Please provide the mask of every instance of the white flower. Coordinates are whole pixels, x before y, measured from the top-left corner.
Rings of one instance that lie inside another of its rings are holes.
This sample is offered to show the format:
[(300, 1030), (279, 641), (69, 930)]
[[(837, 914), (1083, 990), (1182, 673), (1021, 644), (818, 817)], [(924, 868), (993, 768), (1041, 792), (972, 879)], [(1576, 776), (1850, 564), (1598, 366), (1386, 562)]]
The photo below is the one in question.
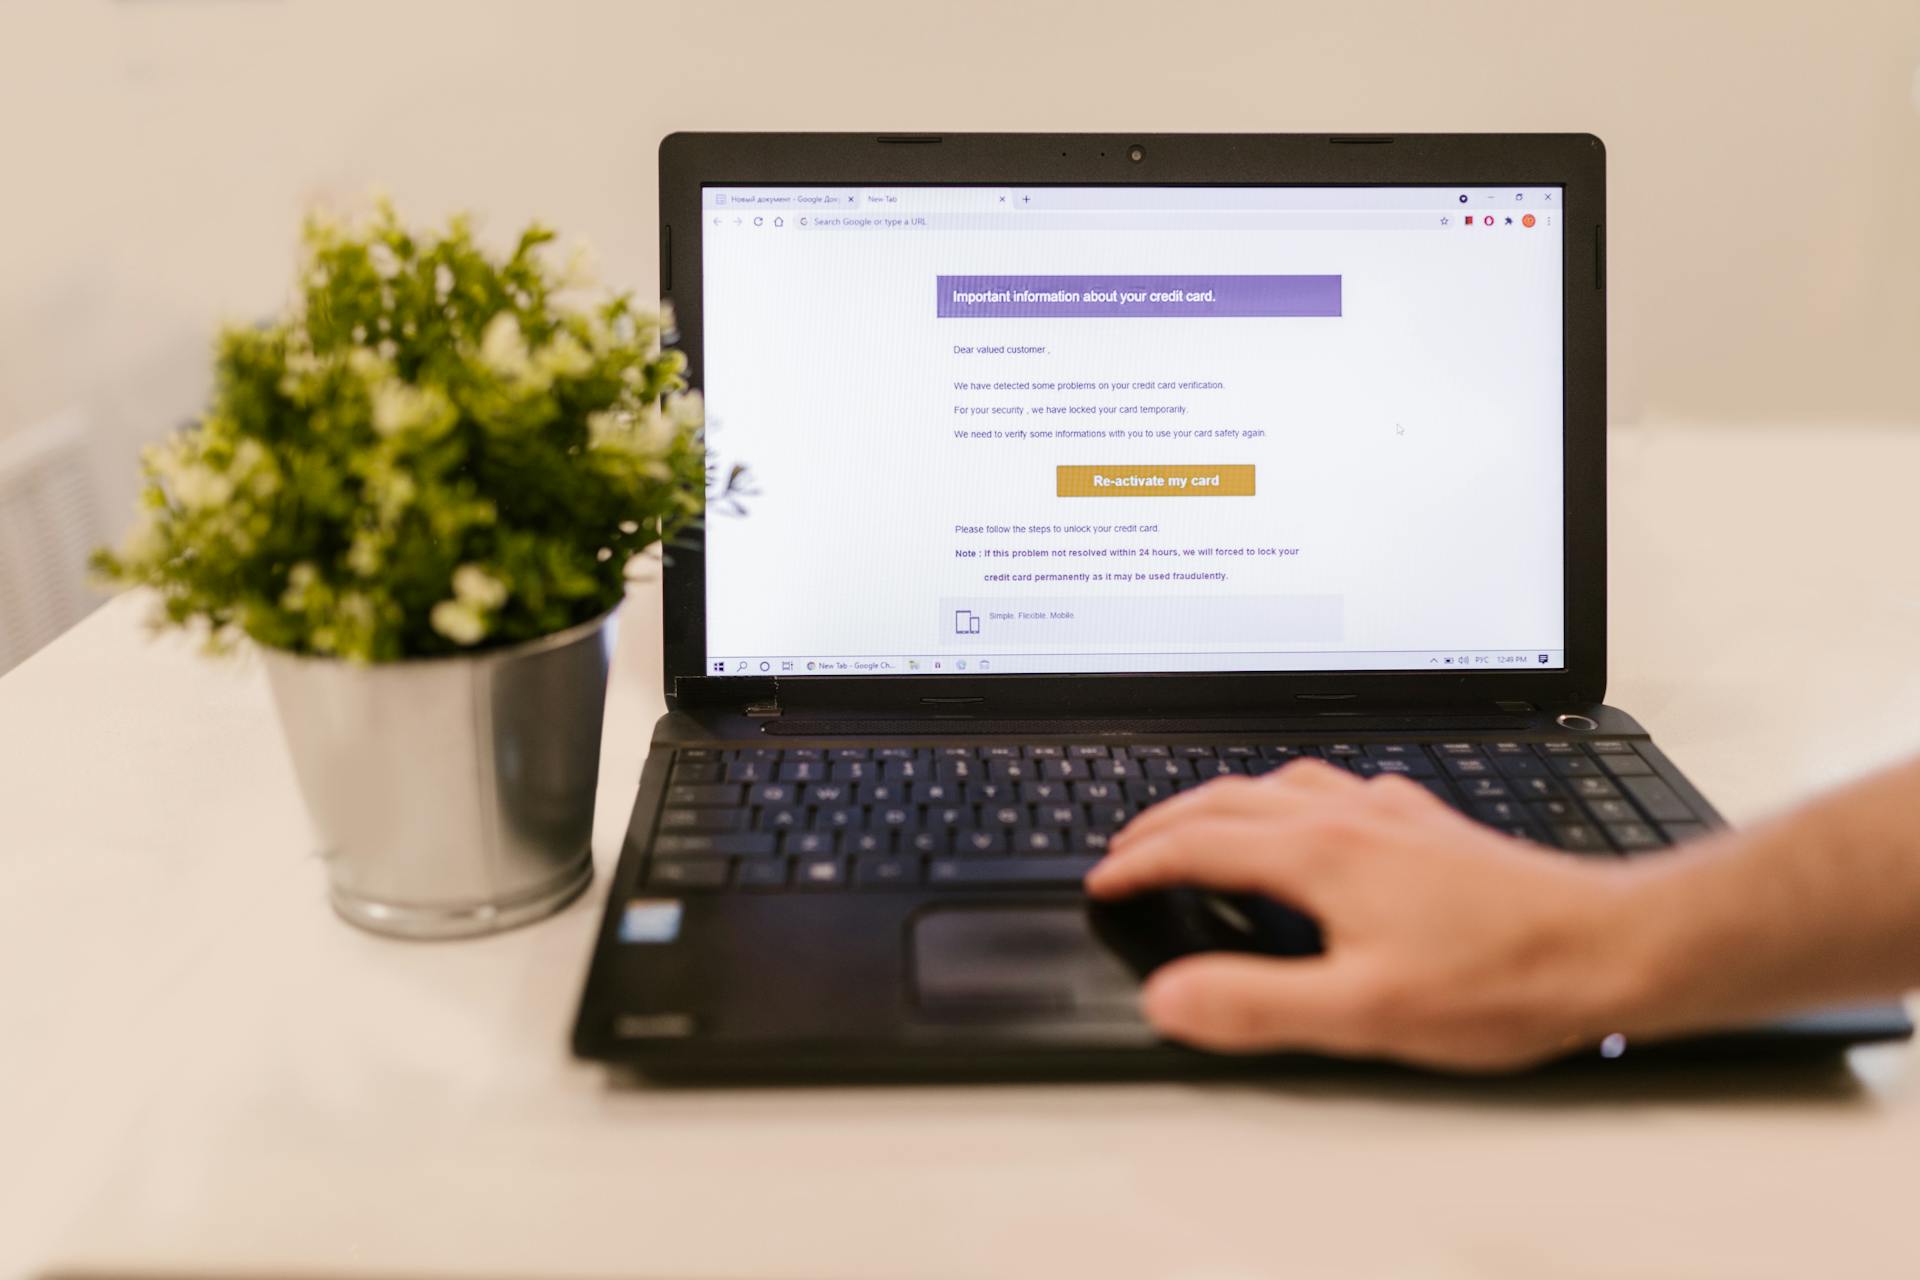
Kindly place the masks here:
[(346, 557), (348, 565), (360, 577), (374, 577), (380, 570), (384, 560), (384, 549), (381, 538), (372, 532), (363, 530), (355, 534)]
[(306, 607), (309, 594), (318, 581), (317, 569), (311, 562), (300, 562), (291, 567), (288, 574), (287, 585), (280, 599), (281, 607), (292, 612), (302, 612)]
[(482, 610), (496, 610), (504, 603), (508, 595), (507, 586), (476, 565), (465, 564), (458, 567), (451, 578), (455, 597), (460, 603)]
[(671, 302), (662, 300), (655, 319), (659, 331), (663, 333), (673, 332), (676, 328), (674, 312)]
[(455, 412), (447, 396), (437, 387), (415, 387), (393, 378), (375, 385), (370, 392), (373, 426), (382, 436), (390, 436), (402, 431), (418, 428), (433, 429), (450, 424)]
[(704, 401), (701, 391), (694, 389), (667, 397), (665, 407), (668, 416), (678, 428), (693, 430), (700, 428), (704, 422)]
[(562, 332), (555, 337), (534, 356), (534, 367), (549, 376), (577, 376), (588, 371), (592, 366), (592, 358), (586, 349), (568, 333)]
[(496, 373), (509, 378), (523, 377), (531, 370), (527, 347), (516, 317), (510, 312), (504, 311), (494, 316), (483, 333), (480, 351), (480, 357), (484, 365)]
[[(357, 347), (348, 353), (346, 362), (349, 369), (369, 384), (377, 383), (393, 376), (391, 366), (374, 351), (364, 347)], [(363, 327), (356, 326), (355, 341), (363, 340)]]
[(435, 631), (459, 645), (472, 645), (484, 638), (487, 628), (486, 621), (477, 608), (456, 600), (444, 600), (434, 605), (430, 615), (430, 624)]
[(202, 463), (193, 463), (177, 469), (172, 478), (171, 488), (175, 499), (187, 510), (208, 510), (224, 505), (233, 495), (233, 482), (225, 475)]
[(663, 452), (671, 441), (675, 430), (658, 404), (647, 406), (638, 419), (634, 439), (643, 452), (656, 453)]
[(390, 279), (398, 273), (400, 264), (397, 257), (391, 247), (383, 241), (376, 241), (368, 248), (368, 258), (376, 274), (383, 279)]

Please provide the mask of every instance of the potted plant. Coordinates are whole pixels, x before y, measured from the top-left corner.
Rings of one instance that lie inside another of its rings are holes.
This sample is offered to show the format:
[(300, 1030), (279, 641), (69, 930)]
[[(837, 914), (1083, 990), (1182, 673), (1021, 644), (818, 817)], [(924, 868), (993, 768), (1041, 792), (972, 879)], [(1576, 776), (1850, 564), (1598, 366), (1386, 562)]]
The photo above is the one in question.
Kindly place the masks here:
[(310, 217), (293, 305), (278, 321), (219, 335), (212, 405), (199, 422), (146, 453), (142, 518), (118, 550), (97, 552), (94, 565), (109, 581), (153, 589), (160, 624), (200, 628), (215, 650), (246, 637), (260, 648), (298, 778), (327, 861), (332, 901), (348, 920), (381, 932), (428, 938), (487, 932), (554, 912), (585, 888), (612, 614), (621, 600), (629, 562), (701, 515), (706, 476), (699, 395), (684, 390), (682, 355), (661, 348), (662, 319), (549, 263), (551, 232), (530, 226), (504, 258), (483, 248), (461, 217), (436, 234), (408, 231), (386, 203), (353, 226)]

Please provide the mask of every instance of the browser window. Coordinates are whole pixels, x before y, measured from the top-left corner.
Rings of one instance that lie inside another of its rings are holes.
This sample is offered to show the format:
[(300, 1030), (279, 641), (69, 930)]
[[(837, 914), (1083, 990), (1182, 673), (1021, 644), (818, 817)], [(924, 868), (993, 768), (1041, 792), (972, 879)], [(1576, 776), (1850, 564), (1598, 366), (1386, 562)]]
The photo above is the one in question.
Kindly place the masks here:
[(1559, 669), (1563, 666), (1561, 192), (1555, 188), (708, 187), (703, 194), (704, 370), (711, 447), (750, 466), (757, 490), (744, 515), (713, 514), (706, 526), (707, 673), (714, 676), (1126, 672)]

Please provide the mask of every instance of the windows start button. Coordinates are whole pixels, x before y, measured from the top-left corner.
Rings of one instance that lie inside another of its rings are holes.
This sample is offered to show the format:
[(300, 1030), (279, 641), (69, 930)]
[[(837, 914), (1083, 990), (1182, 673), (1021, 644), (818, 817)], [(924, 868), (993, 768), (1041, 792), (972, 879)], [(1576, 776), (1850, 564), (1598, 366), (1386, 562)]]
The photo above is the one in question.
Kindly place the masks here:
[(1216, 465), (1139, 464), (1106, 466), (1062, 465), (1056, 468), (1056, 496), (1063, 497), (1255, 496), (1255, 467), (1251, 464)]

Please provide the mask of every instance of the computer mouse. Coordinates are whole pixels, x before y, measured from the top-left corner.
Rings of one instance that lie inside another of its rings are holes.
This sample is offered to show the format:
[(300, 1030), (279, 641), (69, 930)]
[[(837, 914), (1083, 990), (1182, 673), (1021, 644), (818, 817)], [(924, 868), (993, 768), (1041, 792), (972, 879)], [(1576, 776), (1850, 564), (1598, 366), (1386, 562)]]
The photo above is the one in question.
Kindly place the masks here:
[(1316, 955), (1324, 949), (1318, 926), (1310, 917), (1289, 906), (1255, 894), (1232, 894), (1191, 887), (1176, 887), (1109, 901), (1090, 900), (1087, 909), (1094, 934), (1142, 978), (1169, 961), (1201, 952), (1230, 951), (1285, 957)]

